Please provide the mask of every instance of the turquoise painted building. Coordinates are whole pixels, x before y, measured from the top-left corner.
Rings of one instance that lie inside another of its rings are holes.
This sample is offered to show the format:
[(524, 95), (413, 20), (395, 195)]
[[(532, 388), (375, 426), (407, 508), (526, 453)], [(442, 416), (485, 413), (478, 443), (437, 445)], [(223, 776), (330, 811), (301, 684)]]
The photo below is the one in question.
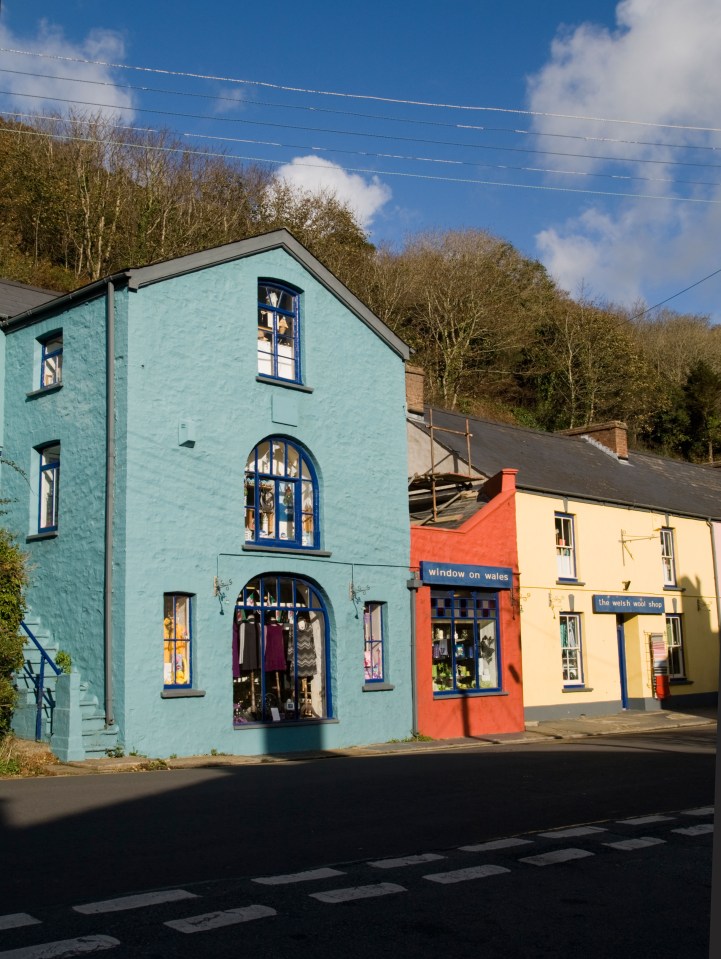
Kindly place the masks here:
[[(116, 743), (125, 750), (157, 757), (206, 753), (256, 754), (348, 746), (408, 736), (412, 723), (409, 567), (404, 365), (409, 349), (286, 231), (277, 232), (115, 275), (9, 319), (3, 324), (5, 363), (3, 454), (24, 471), (2, 468), (2, 495), (12, 500), (5, 521), (29, 553), (31, 573), (27, 627), (45, 649), (70, 653), (74, 672), (58, 679), (51, 727), (44, 728), (59, 756), (78, 759)], [(24, 735), (29, 706), (20, 708), (17, 723)]]

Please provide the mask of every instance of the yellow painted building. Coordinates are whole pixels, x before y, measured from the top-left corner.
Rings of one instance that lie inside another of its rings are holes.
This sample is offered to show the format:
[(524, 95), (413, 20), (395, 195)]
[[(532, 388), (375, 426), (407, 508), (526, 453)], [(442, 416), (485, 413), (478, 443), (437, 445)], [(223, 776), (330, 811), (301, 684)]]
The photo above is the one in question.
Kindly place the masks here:
[[(430, 413), (435, 425), (432, 436), (462, 462), (470, 458), (469, 485), (502, 469), (517, 469), (516, 517), (520, 584), (515, 600), (521, 622), (524, 711), (527, 721), (573, 716), (610, 714), (623, 709), (653, 710), (717, 704), (719, 669), (719, 560), (721, 556), (721, 470), (628, 450), (625, 425), (616, 421), (556, 435), (473, 419), (434, 409), (414, 428), (429, 438)], [(437, 495), (452, 511), (458, 505), (447, 487)]]

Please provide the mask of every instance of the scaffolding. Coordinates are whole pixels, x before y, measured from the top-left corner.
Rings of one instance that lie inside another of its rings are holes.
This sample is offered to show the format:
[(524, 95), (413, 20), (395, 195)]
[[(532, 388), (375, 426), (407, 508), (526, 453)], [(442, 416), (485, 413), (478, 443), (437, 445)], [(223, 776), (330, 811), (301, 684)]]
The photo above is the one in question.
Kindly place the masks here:
[[(434, 523), (438, 518), (437, 491), (438, 487), (450, 484), (469, 483), (474, 479), (472, 471), (470, 442), (472, 434), (469, 428), (469, 418), (465, 418), (465, 430), (462, 431), (435, 425), (433, 421), (433, 410), (429, 409), (429, 420), (427, 426), (430, 438), (430, 470), (423, 474), (414, 476), (409, 485), (409, 489), (430, 489), (432, 500), (432, 510)], [(466, 437), (466, 459), (468, 474), (452, 471), (437, 470), (435, 458), (435, 435), (437, 431)]]

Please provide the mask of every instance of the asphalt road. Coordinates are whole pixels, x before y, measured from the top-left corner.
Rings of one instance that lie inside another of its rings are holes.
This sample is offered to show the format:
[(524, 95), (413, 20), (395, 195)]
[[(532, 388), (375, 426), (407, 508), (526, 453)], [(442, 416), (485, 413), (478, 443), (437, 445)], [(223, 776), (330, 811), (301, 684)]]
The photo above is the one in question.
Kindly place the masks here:
[[(567, 956), (606, 959), (624, 956), (707, 956), (716, 733), (709, 727), (561, 743), (556, 742), (357, 759), (330, 759), (280, 764), (0, 782), (0, 848), (5, 865), (0, 882), (0, 959), (23, 947), (93, 935), (109, 937), (116, 956), (317, 955), (318, 949), (332, 949), (342, 955), (429, 955), (447, 947), (458, 956)], [(273, 911), (251, 921), (191, 935), (165, 923), (198, 915), (219, 914), (252, 906)], [(77, 907), (154, 890), (188, 898), (116, 912), (78, 912)], [(339, 903), (315, 898), (316, 893), (385, 884), (395, 887), (385, 895)], [(332, 868), (335, 873), (293, 883), (265, 885), (254, 880), (318, 870)], [(432, 874), (492, 866), (497, 871), (447, 883), (427, 877)], [(525, 859), (568, 848), (582, 850), (577, 858), (541, 866)], [(459, 849), (509, 837), (526, 843), (476, 853)], [(602, 830), (567, 839), (542, 833), (581, 824)], [(39, 923), (2, 930), (2, 915), (29, 915)], [(368, 863), (418, 855), (435, 857), (385, 869)], [(612, 845), (638, 839), (653, 840), (634, 849)], [(627, 821), (653, 814), (665, 817), (635, 826)]]

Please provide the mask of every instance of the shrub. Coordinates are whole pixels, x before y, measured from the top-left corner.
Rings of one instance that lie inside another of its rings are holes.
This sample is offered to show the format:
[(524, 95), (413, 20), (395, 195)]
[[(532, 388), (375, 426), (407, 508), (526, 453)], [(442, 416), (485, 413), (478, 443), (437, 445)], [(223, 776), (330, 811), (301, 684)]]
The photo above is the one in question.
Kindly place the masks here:
[(22, 659), (23, 638), (19, 635), (20, 624), (25, 611), (24, 590), (27, 581), (26, 558), (7, 531), (0, 528), (0, 740), (9, 732), (16, 699), (16, 691), (13, 684), (13, 673), (22, 666)]

